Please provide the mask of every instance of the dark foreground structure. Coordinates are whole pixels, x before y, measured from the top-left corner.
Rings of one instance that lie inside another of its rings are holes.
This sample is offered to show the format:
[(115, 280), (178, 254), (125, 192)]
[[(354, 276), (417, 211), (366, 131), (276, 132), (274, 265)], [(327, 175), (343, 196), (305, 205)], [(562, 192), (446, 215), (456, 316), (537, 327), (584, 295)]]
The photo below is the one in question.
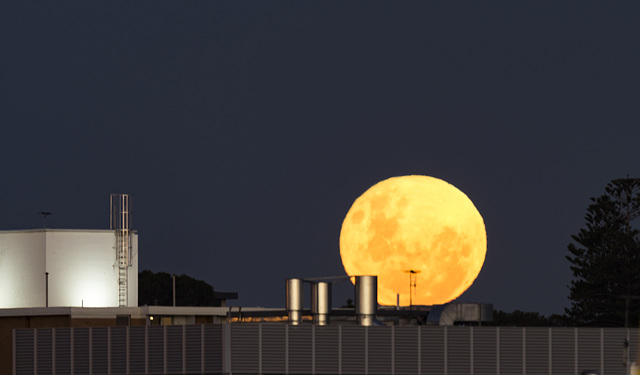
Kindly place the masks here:
[(580, 374), (585, 370), (594, 370), (601, 374), (629, 374), (630, 360), (636, 360), (639, 329), (595, 328), (537, 328), (466, 326), (378, 326), (334, 325), (322, 326), (307, 324), (294, 325), (275, 323), (229, 323), (161, 326), (133, 326), (14, 329), (13, 374), (24, 374), (439, 374)]

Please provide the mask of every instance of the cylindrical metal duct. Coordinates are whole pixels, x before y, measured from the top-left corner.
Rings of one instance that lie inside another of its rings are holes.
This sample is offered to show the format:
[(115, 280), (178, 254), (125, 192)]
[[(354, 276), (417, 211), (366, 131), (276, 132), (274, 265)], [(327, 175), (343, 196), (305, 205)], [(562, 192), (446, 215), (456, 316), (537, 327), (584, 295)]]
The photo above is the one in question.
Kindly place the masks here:
[(303, 300), (303, 279), (292, 278), (294, 279), (286, 279), (286, 304), (289, 321), (291, 325), (296, 325), (300, 324), (302, 320)]
[(377, 276), (356, 276), (355, 291), (356, 307), (355, 305), (356, 318), (359, 325), (366, 326), (372, 326), (377, 312)]
[(322, 326), (329, 324), (329, 315), (331, 312), (331, 283), (324, 282), (311, 283), (311, 306), (314, 322), (315, 323)]

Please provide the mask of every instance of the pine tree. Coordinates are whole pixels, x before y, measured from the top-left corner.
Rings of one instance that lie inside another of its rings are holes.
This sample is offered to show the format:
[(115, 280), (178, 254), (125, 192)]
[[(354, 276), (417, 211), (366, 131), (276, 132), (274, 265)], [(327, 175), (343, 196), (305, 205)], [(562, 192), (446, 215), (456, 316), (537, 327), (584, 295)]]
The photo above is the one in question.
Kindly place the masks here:
[(569, 255), (565, 258), (569, 260), (574, 277), (569, 286), (570, 292), (571, 308), (564, 310), (571, 322), (576, 325), (609, 327), (624, 326), (638, 326), (640, 314), (640, 237), (638, 228), (640, 212), (640, 179), (614, 179), (607, 186), (603, 195), (597, 198), (592, 198), (585, 217), (586, 227), (580, 230), (578, 234), (572, 236), (574, 243), (568, 245)]

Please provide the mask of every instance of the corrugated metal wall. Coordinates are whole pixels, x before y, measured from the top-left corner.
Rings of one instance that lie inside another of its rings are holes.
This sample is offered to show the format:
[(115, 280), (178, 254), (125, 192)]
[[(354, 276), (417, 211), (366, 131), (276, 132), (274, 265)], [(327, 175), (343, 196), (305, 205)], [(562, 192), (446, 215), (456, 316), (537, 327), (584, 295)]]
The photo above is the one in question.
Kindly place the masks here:
[(14, 374), (224, 374), (475, 374), (578, 374), (587, 369), (596, 370), (603, 374), (628, 374), (625, 364), (625, 339), (629, 342), (628, 350), (633, 361), (637, 352), (638, 329), (478, 327), (433, 327), (401, 326), (385, 327), (288, 325), (282, 324), (234, 324), (230, 325), (207, 325), (39, 329), (16, 329), (14, 340)]
[(223, 341), (222, 336), (222, 325), (191, 325), (187, 326), (110, 327), (37, 329), (14, 329), (14, 374), (178, 374), (223, 373), (222, 364)]

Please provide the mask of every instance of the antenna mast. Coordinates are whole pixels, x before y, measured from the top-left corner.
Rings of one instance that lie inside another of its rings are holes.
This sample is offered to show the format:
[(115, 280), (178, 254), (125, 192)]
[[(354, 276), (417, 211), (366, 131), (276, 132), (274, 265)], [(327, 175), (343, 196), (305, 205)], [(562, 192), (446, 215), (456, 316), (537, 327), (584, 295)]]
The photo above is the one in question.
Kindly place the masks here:
[(52, 212), (48, 212), (44, 211), (39, 213), (43, 216), (43, 228), (46, 229), (46, 217), (52, 214)]
[(409, 292), (410, 306), (409, 304), (410, 312), (412, 309), (412, 296), (415, 291), (417, 284), (417, 274), (421, 272), (420, 270), (408, 270), (404, 272), (409, 274)]

